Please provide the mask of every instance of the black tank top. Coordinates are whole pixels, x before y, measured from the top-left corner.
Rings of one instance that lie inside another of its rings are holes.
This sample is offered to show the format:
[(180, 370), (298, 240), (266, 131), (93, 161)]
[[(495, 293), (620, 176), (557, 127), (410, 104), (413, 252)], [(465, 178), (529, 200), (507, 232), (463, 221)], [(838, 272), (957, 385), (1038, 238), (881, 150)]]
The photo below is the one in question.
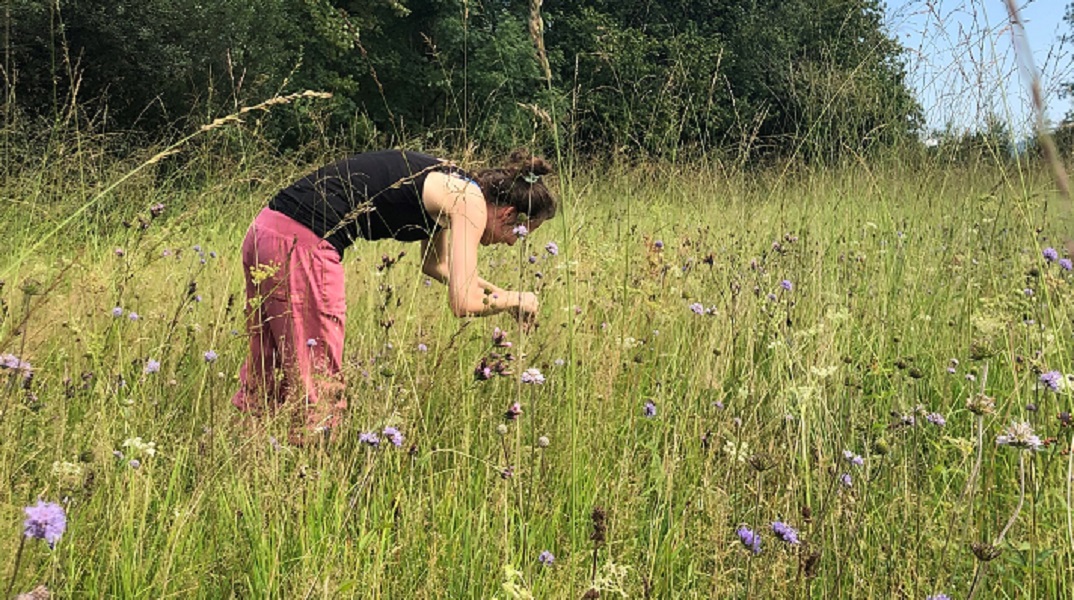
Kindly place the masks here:
[(440, 228), (435, 219), (425, 210), (421, 195), (427, 173), (434, 171), (444, 171), (467, 177), (464, 171), (432, 156), (411, 151), (388, 150), (355, 155), (321, 168), (279, 192), (269, 203), (270, 208), (286, 215), (309, 228), (334, 246), (341, 253), (358, 238), (373, 240), (391, 238), (402, 241), (414, 241), (428, 239)]

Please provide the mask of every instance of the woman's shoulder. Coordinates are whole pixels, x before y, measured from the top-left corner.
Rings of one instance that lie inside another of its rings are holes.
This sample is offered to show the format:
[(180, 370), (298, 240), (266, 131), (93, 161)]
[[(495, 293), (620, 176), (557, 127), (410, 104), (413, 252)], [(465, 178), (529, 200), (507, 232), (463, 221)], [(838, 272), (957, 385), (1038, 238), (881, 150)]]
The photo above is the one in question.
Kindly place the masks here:
[(486, 209), (484, 198), (479, 187), (467, 176), (448, 171), (438, 170), (429, 173), (424, 181), (422, 196), (426, 209), (433, 214), (465, 214), (474, 215), (478, 212), (483, 213)]

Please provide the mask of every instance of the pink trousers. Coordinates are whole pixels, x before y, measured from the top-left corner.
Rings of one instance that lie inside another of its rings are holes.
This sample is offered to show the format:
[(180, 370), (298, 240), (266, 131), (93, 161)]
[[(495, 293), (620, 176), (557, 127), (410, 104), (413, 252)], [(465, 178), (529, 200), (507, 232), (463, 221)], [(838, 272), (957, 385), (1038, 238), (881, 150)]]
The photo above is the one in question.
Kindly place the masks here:
[(285, 407), (312, 429), (335, 426), (346, 404), (340, 373), (343, 349), (346, 305), (341, 257), (334, 247), (308, 228), (279, 212), (265, 208), (257, 216), (246, 233), (242, 248), (247, 300), (246, 311), (249, 354), (240, 371), (240, 388), (231, 401), (240, 410), (261, 414)]

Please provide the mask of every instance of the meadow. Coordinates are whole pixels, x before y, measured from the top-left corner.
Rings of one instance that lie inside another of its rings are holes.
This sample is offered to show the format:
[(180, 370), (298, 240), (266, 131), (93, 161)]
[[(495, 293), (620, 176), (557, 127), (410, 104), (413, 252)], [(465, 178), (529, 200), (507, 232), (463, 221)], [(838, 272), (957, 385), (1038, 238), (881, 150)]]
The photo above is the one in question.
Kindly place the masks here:
[[(514, 248), (483, 248), (482, 275), (506, 288), (538, 290), (543, 307), (535, 329), (524, 330), (507, 315), (462, 321), (451, 316), (444, 290), (421, 275), (418, 246), (390, 242), (357, 244), (345, 256), (348, 296), (346, 375), (349, 413), (331, 442), (292, 446), (285, 417), (243, 421), (229, 402), (245, 352), (241, 243), (247, 224), (273, 192), (315, 164), (207, 151), (167, 169), (168, 158), (98, 195), (134, 169), (71, 151), (74, 157), (6, 177), (0, 270), (0, 583), (11, 597), (43, 585), (59, 598), (914, 598), (1057, 598), (1074, 596), (1074, 516), (1072, 512), (1071, 345), (1074, 278), (1066, 246), (1072, 215), (1046, 171), (1025, 161), (953, 166), (928, 156), (826, 168), (723, 169), (719, 163), (564, 165), (556, 182), (562, 213)], [(24, 508), (40, 500), (63, 506), (67, 527), (53, 544), (24, 535)]]

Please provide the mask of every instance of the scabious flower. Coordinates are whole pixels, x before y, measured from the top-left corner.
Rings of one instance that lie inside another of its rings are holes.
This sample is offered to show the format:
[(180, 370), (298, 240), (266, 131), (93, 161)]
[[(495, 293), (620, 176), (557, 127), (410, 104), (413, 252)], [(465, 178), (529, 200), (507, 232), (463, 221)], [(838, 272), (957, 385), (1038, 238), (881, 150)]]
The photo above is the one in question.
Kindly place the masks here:
[(553, 554), (548, 550), (544, 550), (539, 554), (538, 558), (538, 562), (545, 566), (551, 566), (554, 562), (555, 558)]
[(404, 440), (404, 436), (397, 428), (388, 426), (383, 429), (383, 434), (395, 447), (402, 447)]
[(204, 360), (209, 363), (214, 362), (218, 357), (217, 353), (213, 350), (209, 350), (204, 353)]
[(133, 322), (137, 321), (141, 318), (140, 317), (136, 312), (132, 311), (128, 314), (128, 316), (129, 320)]
[(1031, 425), (1027, 422), (1013, 423), (1005, 429), (1003, 434), (997, 436), (996, 441), (997, 445), (1005, 445), (1026, 450), (1040, 450), (1042, 447), (1042, 442), (1039, 436), (1035, 435)]
[(122, 316), (124, 314), (124, 310), (120, 307), (118, 306), (113, 308), (111, 312), (112, 316), (117, 318)]
[(533, 384), (541, 384), (545, 383), (545, 378), (537, 368), (529, 368), (522, 373), (521, 378), (522, 383)]
[(1058, 252), (1052, 247), (1044, 248), (1042, 254), (1044, 259), (1049, 262), (1056, 262), (1059, 258)]
[(778, 521), (771, 524), (773, 533), (783, 541), (789, 544), (794, 545), (799, 544), (798, 531), (788, 524)]
[(1058, 261), (1059, 266), (1064, 270), (1071, 271), (1074, 267), (1074, 263), (1072, 263), (1071, 259), (1067, 258), (1063, 258)]
[(937, 593), (939, 594), (931, 595), (927, 596), (926, 600), (952, 600), (949, 596), (943, 593)]
[(1044, 384), (1046, 387), (1054, 392), (1058, 392), (1062, 390), (1065, 380), (1061, 372), (1053, 370), (1041, 374), (1039, 378), (1040, 383)]
[(846, 460), (856, 466), (864, 466), (864, 458), (848, 450), (844, 450), (843, 455)]
[(657, 406), (652, 402), (650, 401), (645, 403), (643, 410), (644, 416), (649, 417), (655, 417), (657, 413)]
[(380, 442), (380, 438), (378, 436), (375, 432), (362, 432), (359, 436), (359, 443), (365, 444), (375, 448), (379, 446)]
[(550, 255), (555, 256), (559, 254), (559, 248), (555, 241), (550, 241), (546, 244), (545, 249)]
[(793, 285), (791, 281), (786, 279), (782, 281), (780, 285), (784, 290), (788, 291), (792, 291), (793, 289)]
[(144, 374), (150, 374), (159, 372), (161, 366), (160, 362), (153, 359), (148, 359), (144, 368)]
[(55, 548), (55, 543), (60, 539), (66, 528), (66, 515), (63, 507), (56, 503), (46, 502), (39, 499), (35, 505), (23, 508), (26, 518), (24, 522), (24, 537), (45, 540), (51, 548)]
[(308, 348), (312, 348), (318, 345), (317, 339), (313, 338), (309, 338), (306, 342), (306, 344)]
[(946, 421), (943, 415), (935, 412), (926, 415), (926, 420), (930, 423), (938, 427), (943, 427), (946, 425)]
[(844, 473), (840, 475), (839, 480), (842, 485), (848, 488), (852, 487), (852, 476), (848, 473)]
[(702, 316), (705, 312), (704, 306), (700, 303), (696, 302), (689, 305), (689, 309), (695, 313)]
[(518, 237), (523, 238), (527, 236), (529, 232), (528, 228), (524, 225), (521, 224), (513, 228), (512, 232)]
[[(122, 444), (122, 446), (130, 449), (131, 451), (148, 456), (155, 456), (157, 450), (155, 442), (146, 442), (140, 437), (127, 438)], [(119, 456), (123, 456), (121, 452)]]
[(761, 553), (761, 536), (745, 526), (741, 526), (736, 532), (742, 544), (751, 551), (755, 555)]
[(550, 439), (546, 436), (540, 436), (537, 441), (537, 446), (543, 448), (547, 448), (550, 444)]
[(427, 345), (423, 343), (419, 343), (417, 346), (417, 350), (420, 352), (424, 352), (423, 353), (428, 351), (428, 349)]
[(654, 243), (654, 248), (658, 250), (662, 250), (664, 247), (664, 243), (660, 240), (656, 240)]

